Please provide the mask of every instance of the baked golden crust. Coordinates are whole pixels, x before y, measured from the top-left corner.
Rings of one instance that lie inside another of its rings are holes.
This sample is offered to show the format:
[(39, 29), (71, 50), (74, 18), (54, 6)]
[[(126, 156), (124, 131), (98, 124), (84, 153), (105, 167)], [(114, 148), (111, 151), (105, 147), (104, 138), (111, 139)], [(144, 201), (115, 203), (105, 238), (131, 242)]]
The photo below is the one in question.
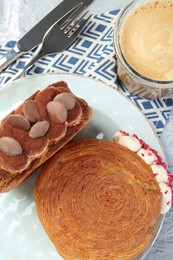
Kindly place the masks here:
[(44, 228), (60, 255), (65, 259), (81, 259), (113, 259), (120, 260), (132, 259), (144, 250), (152, 238), (156, 222), (160, 216), (161, 196), (158, 185), (149, 166), (133, 152), (118, 144), (103, 140), (80, 139), (67, 144), (46, 163), (37, 179), (34, 194), (38, 216)]
[[(29, 176), (44, 162), (48, 159), (54, 154), (78, 133), (89, 121), (92, 115), (92, 110), (84, 100), (79, 98), (75, 96), (76, 101), (74, 108), (68, 111), (68, 115), (66, 121), (62, 123), (55, 123), (51, 121), (47, 112), (46, 107), (47, 103), (51, 101), (55, 96), (61, 93), (67, 92), (72, 93), (65, 82), (61, 81), (52, 84), (43, 90), (39, 91), (34, 94), (20, 105), (17, 109), (13, 111), (1, 121), (0, 128), (0, 138), (6, 136), (14, 138), (22, 147), (22, 154), (15, 156), (9, 156), (0, 151), (0, 192), (4, 192), (14, 188), (22, 182)], [(40, 116), (40, 121), (47, 121), (50, 125), (48, 132), (45, 135), (38, 138), (30, 138), (29, 135), (29, 131), (28, 131), (14, 127), (8, 123), (9, 116), (16, 115), (25, 116), (24, 111), (24, 106), (27, 100), (34, 100), (37, 104)]]

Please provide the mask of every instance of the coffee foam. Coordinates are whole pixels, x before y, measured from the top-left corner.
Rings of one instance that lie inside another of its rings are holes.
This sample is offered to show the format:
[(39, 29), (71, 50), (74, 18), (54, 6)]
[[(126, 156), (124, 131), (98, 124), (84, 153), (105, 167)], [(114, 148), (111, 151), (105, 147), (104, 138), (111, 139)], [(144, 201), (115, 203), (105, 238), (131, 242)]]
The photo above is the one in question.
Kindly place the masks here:
[(166, 81), (173, 80), (173, 1), (159, 0), (157, 1), (149, 1), (140, 5), (130, 12), (125, 18), (122, 25), (120, 36), (120, 44), (123, 54), (129, 65), (139, 73), (144, 76), (152, 79)]

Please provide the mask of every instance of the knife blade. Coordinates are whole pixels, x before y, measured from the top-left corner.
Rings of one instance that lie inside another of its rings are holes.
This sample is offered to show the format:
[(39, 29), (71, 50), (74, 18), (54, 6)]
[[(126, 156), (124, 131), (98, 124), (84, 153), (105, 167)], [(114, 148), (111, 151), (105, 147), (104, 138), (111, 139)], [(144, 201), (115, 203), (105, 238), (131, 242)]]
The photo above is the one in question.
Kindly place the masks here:
[(0, 59), (0, 72), (10, 65), (10, 64), (22, 55), (31, 50), (39, 44), (40, 44), (42, 40), (44, 35), (49, 28), (53, 24), (61, 17), (76, 5), (80, 3), (81, 3), (86, 7), (94, 0), (64, 0), (39, 22), (18, 41), (17, 40), (16, 44), (13, 49), (12, 49), (5, 55)]

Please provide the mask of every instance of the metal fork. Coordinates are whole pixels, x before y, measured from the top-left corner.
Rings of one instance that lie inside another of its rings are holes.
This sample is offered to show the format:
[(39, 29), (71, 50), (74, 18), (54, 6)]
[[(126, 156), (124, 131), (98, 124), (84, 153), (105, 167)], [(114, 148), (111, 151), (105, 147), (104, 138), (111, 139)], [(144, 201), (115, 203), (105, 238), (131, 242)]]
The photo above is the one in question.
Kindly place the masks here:
[[(92, 15), (89, 15), (87, 19), (84, 19), (84, 18), (88, 12), (87, 10), (76, 22), (76, 17), (82, 12), (85, 7), (81, 4), (78, 4), (66, 14), (51, 26), (46, 33), (43, 38), (42, 43), (38, 46), (35, 54), (29, 63), (25, 66), (23, 70), (19, 72), (10, 79), (7, 83), (8, 84), (16, 79), (17, 79), (24, 75), (27, 71), (38, 59), (48, 54), (51, 54), (64, 51), (66, 49), (75, 41), (81, 31), (85, 26), (88, 22)], [(5, 84), (3, 86), (7, 84), (5, 83)]]

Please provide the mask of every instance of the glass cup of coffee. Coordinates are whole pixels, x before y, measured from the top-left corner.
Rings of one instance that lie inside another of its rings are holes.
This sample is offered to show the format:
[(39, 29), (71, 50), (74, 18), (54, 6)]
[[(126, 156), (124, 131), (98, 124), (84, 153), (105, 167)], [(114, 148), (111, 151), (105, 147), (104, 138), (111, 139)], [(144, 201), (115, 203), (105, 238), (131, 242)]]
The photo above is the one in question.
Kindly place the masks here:
[(118, 78), (129, 91), (139, 96), (145, 97), (149, 99), (153, 99), (164, 96), (169, 96), (173, 91), (173, 0), (134, 0), (122, 9), (116, 21), (114, 31), (114, 43), (117, 59), (117, 72)]

